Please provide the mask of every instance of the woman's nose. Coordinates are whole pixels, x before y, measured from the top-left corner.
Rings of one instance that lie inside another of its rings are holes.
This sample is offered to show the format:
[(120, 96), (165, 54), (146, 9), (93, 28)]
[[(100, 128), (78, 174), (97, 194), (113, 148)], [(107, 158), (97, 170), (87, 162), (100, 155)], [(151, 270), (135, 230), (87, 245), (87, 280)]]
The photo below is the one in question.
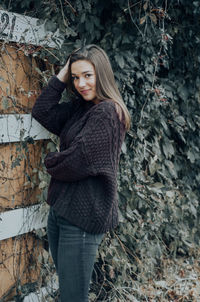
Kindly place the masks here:
[(84, 78), (80, 78), (79, 81), (79, 87), (84, 87), (85, 85), (85, 79)]

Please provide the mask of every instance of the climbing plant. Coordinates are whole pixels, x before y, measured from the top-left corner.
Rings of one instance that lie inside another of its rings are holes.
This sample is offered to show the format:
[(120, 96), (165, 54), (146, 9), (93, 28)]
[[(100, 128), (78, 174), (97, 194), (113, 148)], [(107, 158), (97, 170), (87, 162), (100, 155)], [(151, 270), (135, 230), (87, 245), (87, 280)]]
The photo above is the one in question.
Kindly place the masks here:
[[(33, 1), (29, 0), (1, 1), (1, 8), (38, 18), (45, 23), (46, 29), (53, 31), (59, 30), (64, 42), (59, 50), (42, 48), (34, 53), (35, 57), (47, 59), (55, 72), (65, 63), (68, 55), (73, 49), (85, 44), (94, 43), (100, 45), (109, 55), (119, 87), (132, 117), (132, 124), (122, 148), (118, 178), (119, 189), (120, 223), (119, 227), (106, 237), (100, 249), (91, 290), (91, 301), (198, 301), (198, 262), (200, 234), (199, 228), (200, 212), (199, 202), (200, 196), (200, 133), (200, 77), (199, 73), (200, 53), (200, 10), (199, 1), (179, 0), (172, 1), (162, 0), (109, 0), (76, 0), (72, 1), (62, 0)], [(41, 74), (46, 71), (41, 69)]]

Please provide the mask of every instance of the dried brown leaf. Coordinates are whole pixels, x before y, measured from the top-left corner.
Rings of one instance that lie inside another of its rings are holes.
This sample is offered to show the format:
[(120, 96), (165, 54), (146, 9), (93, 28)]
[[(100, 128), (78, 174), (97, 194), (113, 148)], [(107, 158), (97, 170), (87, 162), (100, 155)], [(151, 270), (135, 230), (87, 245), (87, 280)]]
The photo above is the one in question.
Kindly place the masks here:
[(143, 9), (146, 11), (148, 7), (148, 1), (144, 4)]
[(157, 23), (157, 18), (155, 14), (151, 14), (149, 15), (153, 23), (154, 22), (156, 25)]
[(140, 25), (142, 25), (146, 20), (146, 16), (145, 16), (141, 18), (140, 21)]

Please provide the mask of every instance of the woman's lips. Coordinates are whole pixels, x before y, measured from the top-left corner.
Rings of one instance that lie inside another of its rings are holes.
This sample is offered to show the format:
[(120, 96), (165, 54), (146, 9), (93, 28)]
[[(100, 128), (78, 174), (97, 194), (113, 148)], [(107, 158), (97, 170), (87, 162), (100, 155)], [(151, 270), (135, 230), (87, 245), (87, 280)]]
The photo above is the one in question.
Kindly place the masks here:
[(86, 94), (91, 91), (89, 90), (91, 89), (86, 89), (88, 90), (83, 90), (79, 92), (82, 94)]

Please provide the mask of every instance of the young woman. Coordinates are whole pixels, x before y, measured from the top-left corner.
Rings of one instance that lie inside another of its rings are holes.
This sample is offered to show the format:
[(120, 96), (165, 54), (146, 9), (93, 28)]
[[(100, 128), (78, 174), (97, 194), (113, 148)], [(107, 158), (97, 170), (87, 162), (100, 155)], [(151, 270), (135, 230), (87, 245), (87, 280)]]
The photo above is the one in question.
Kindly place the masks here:
[[(59, 277), (60, 298), (62, 302), (88, 302), (88, 292), (97, 250), (105, 233), (118, 225), (117, 175), (120, 153), (125, 134), (130, 125), (130, 116), (115, 83), (113, 72), (107, 55), (101, 48), (95, 45), (89, 45), (73, 52), (68, 59), (67, 63), (57, 76), (53, 76), (46, 87), (36, 101), (32, 113), (33, 117), (51, 132), (60, 137), (60, 152), (49, 152), (45, 159), (45, 165), (48, 173), (52, 176), (49, 187), (47, 201), (50, 206), (48, 221), (48, 236), (50, 249)], [(73, 94), (71, 101), (58, 103), (65, 88)]]

